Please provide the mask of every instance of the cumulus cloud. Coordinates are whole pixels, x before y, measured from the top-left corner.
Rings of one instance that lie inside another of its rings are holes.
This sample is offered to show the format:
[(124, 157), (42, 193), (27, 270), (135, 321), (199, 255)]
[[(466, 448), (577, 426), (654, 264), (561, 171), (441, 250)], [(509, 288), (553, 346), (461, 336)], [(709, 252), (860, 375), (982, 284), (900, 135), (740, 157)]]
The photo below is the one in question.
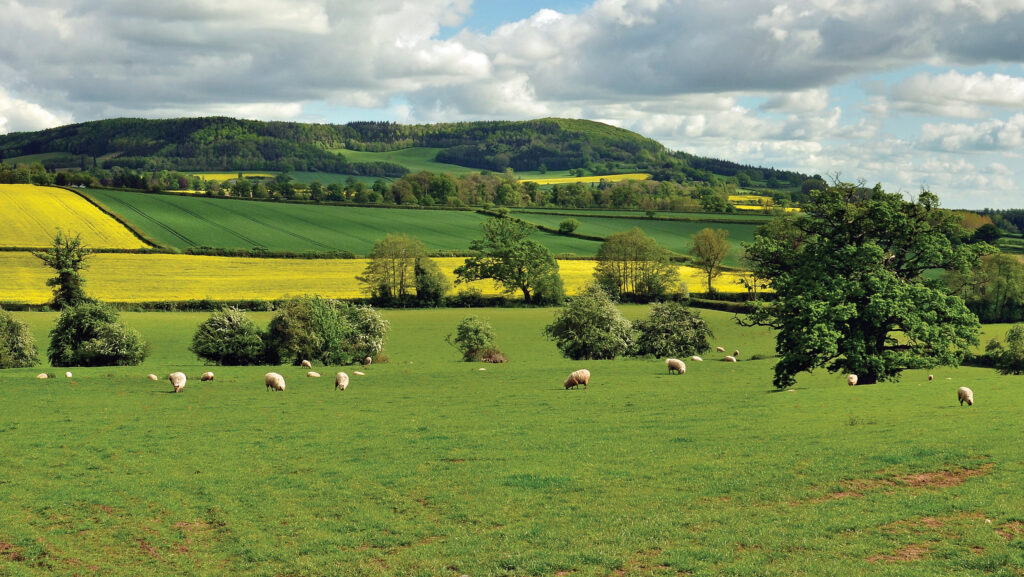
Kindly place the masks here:
[(926, 123), (922, 129), (921, 140), (922, 146), (935, 150), (950, 151), (972, 151), (997, 150), (1018, 151), (1024, 144), (1024, 114), (1018, 113), (1007, 120), (993, 119), (975, 124), (955, 123)]
[(32, 131), (55, 127), (72, 122), (70, 115), (48, 111), (38, 104), (13, 97), (0, 86), (0, 134), (6, 134), (10, 132)]
[(953, 69), (943, 74), (917, 74), (898, 83), (891, 89), (891, 100), (903, 109), (921, 113), (970, 118), (985, 118), (988, 114), (986, 107), (1017, 109), (1024, 107), (1024, 77), (1017, 77), (1004, 74), (986, 74), (978, 72), (967, 76)]

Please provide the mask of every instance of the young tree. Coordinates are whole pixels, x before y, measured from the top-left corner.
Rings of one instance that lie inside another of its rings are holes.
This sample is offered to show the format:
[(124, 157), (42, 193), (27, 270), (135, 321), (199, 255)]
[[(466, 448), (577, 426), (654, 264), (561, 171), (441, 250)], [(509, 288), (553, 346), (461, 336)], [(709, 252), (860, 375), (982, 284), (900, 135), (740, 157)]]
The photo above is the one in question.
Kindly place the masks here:
[(710, 350), (710, 340), (714, 335), (700, 314), (677, 302), (653, 303), (647, 319), (635, 321), (633, 327), (636, 333), (634, 352), (638, 355), (652, 355), (658, 357), (676, 356), (681, 358)]
[(774, 385), (779, 388), (791, 387), (798, 373), (820, 367), (857, 375), (863, 384), (896, 378), (903, 369), (957, 364), (978, 340), (979, 322), (959, 297), (949, 295), (938, 281), (924, 277), (925, 271), (944, 269), (967, 270), (988, 247), (962, 243), (967, 235), (951, 212), (940, 210), (936, 195), (923, 190), (915, 201), (907, 201), (900, 195), (838, 182), (824, 190), (815, 192), (800, 217), (787, 219), (759, 231), (746, 253), (757, 275), (769, 279), (777, 298), (769, 302), (755, 302), (747, 322), (777, 328), (776, 349), (781, 358), (775, 368)]
[(475, 361), (504, 362), (505, 358), (495, 343), (495, 336), (493, 328), (490, 323), (473, 314), (463, 319), (456, 328), (456, 333), (447, 335), (445, 341), (459, 349), (463, 356), (463, 361)]
[(451, 289), (451, 283), (434, 261), (426, 256), (420, 256), (416, 261), (414, 272), (417, 305), (424, 307), (438, 307), (443, 306), (447, 292)]
[(365, 284), (372, 298), (379, 303), (388, 304), (399, 304), (407, 302), (410, 298), (416, 285), (415, 268), (418, 260), (427, 258), (425, 248), (419, 240), (403, 234), (388, 234), (385, 238), (377, 241), (368, 256), (369, 261), (362, 275), (356, 279)]
[(1001, 374), (1007, 374), (1020, 375), (1024, 369), (1024, 324), (1019, 323), (1012, 326), (1005, 335), (1006, 346), (994, 339), (990, 340), (986, 347), (986, 352), (993, 358), (995, 366)]
[(714, 229), (706, 228), (696, 233), (690, 253), (694, 258), (694, 266), (703, 271), (707, 278), (708, 293), (713, 293), (713, 279), (721, 275), (721, 266), (731, 247), (727, 239), (729, 231), (722, 229)]
[(545, 334), (554, 341), (564, 356), (574, 359), (612, 359), (629, 351), (632, 345), (632, 325), (618, 310), (612, 300), (598, 284), (590, 284), (577, 294), (545, 329)]
[(558, 274), (558, 264), (546, 247), (528, 237), (535, 229), (532, 225), (513, 218), (501, 217), (488, 219), (481, 224), (484, 238), (471, 241), (470, 248), (476, 255), (466, 259), (464, 264), (455, 270), (457, 277), (456, 284), (488, 278), (492, 279), (500, 285), (507, 295), (521, 290), (525, 302), (529, 304), (559, 303), (564, 297), (561, 280)]
[(55, 310), (59, 310), (77, 305), (90, 300), (83, 289), (84, 281), (81, 276), (81, 272), (87, 268), (86, 260), (90, 253), (82, 241), (79, 233), (72, 237), (66, 236), (58, 229), (51, 246), (43, 252), (35, 252), (34, 255), (56, 271), (56, 276), (51, 278), (46, 281), (47, 286), (54, 287), (53, 300), (50, 306)]
[(646, 236), (640, 228), (634, 228), (627, 232), (610, 235), (601, 246), (597, 254), (597, 263), (594, 274), (596, 280), (606, 292), (616, 297), (645, 302), (662, 298), (676, 287), (679, 281), (678, 268), (670, 262), (668, 252), (653, 239)]

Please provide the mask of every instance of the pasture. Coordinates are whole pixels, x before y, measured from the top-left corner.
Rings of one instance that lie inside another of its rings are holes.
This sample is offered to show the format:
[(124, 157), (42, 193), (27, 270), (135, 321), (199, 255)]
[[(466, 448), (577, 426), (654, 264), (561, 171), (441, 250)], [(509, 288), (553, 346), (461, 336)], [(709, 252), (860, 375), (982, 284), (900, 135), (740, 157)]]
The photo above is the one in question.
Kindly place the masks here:
[[(344, 393), (336, 393), (329, 378), (307, 379), (298, 367), (275, 367), (288, 379), (288, 391), (270, 394), (261, 383), (266, 367), (207, 367), (185, 350), (202, 313), (126, 313), (122, 317), (152, 341), (153, 355), (142, 367), (74, 368), (72, 379), (35, 380), (39, 368), (0, 371), (0, 517), (0, 574), (16, 576), (62, 574), (145, 575), (580, 575), (1001, 575), (1020, 575), (1024, 562), (1024, 522), (1019, 481), (1024, 470), (1019, 434), (1024, 395), (1020, 379), (974, 368), (934, 369), (937, 381), (927, 382), (924, 371), (909, 371), (899, 383), (850, 388), (839, 375), (808, 374), (791, 393), (770, 390), (771, 359), (750, 360), (773, 349), (770, 332), (737, 327), (727, 313), (703, 312), (717, 335), (713, 343), (742, 350), (741, 363), (689, 362), (686, 375), (668, 376), (661, 358), (579, 362), (563, 359), (540, 333), (554, 309), (384, 311), (393, 328), (387, 347), (392, 362), (367, 366)], [(510, 362), (500, 365), (464, 364), (442, 338), (471, 311), (491, 321)], [(565, 391), (560, 384), (566, 373), (583, 365), (595, 375), (588, 390)], [(173, 369), (190, 375), (183, 394), (169, 394), (170, 384), (145, 380), (149, 371), (164, 376)], [(53, 313), (18, 313), (41, 339), (54, 321)], [(974, 388), (977, 404), (958, 407), (954, 390), (964, 383)], [(646, 315), (646, 307), (623, 307), (631, 319)], [(199, 373), (215, 370), (215, 382), (198, 383)]]
[(140, 240), (121, 224), (77, 194), (64, 189), (23, 184), (0, 184), (0, 204), (3, 208), (3, 225), (0, 229), (0, 246), (13, 246), (31, 248), (44, 248), (50, 246), (58, 228), (72, 235), (79, 233), (86, 245), (98, 248), (143, 248), (148, 246)]
[[(168, 254), (138, 254), (96, 253), (88, 258), (89, 267), (83, 274), (87, 293), (101, 301), (127, 303), (160, 301), (173, 302), (203, 299), (223, 301), (242, 300), (272, 300), (307, 294), (318, 294), (329, 298), (348, 299), (364, 298), (363, 286), (355, 279), (366, 269), (367, 259), (285, 259), (226, 257)], [(44, 283), (54, 272), (28, 252), (0, 252), (0, 303), (44, 304), (52, 298), (52, 291)], [(592, 278), (595, 260), (561, 260), (560, 271), (567, 293), (574, 294)], [(705, 283), (698, 269), (680, 266), (681, 279), (693, 293), (705, 291)], [(740, 292), (744, 290), (738, 280), (741, 273), (726, 272), (714, 282), (720, 292)], [(446, 257), (434, 259), (450, 279), (454, 280), (454, 269), (464, 263), (465, 258)], [(467, 286), (480, 290), (483, 295), (497, 295), (500, 291), (490, 280), (483, 280), (456, 287), (455, 293)]]
[(420, 147), (413, 147), (399, 150), (383, 152), (367, 152), (344, 149), (334, 149), (333, 152), (343, 155), (350, 162), (390, 162), (406, 167), (411, 172), (418, 172), (425, 171), (437, 173), (449, 173), (458, 175), (477, 172), (481, 170), (436, 161), (435, 157), (442, 148)]

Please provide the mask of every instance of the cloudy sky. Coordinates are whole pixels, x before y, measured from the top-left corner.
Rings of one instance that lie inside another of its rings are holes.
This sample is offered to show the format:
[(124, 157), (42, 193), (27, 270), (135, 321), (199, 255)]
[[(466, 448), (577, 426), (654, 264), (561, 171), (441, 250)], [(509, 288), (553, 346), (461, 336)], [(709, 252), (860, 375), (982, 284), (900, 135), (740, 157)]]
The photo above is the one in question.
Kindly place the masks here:
[(676, 150), (752, 164), (867, 181), (912, 194), (927, 186), (949, 207), (1024, 207), (1024, 15), (1024, 0), (796, 0), (789, 2), (749, 0), (372, 0), (0, 0), (0, 134), (117, 116), (154, 117), (225, 115), (248, 118), (341, 123), (353, 120), (427, 122), (556, 116), (595, 119), (635, 130)]

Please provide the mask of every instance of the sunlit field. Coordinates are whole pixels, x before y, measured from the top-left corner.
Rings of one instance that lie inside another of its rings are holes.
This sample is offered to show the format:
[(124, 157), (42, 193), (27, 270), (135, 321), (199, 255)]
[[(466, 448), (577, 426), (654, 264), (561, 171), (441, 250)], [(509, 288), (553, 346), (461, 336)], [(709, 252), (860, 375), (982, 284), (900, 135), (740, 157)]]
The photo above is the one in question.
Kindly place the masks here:
[(652, 175), (645, 173), (628, 173), (626, 174), (614, 174), (598, 176), (570, 177), (557, 177), (551, 178), (537, 177), (526, 178), (520, 179), (524, 182), (534, 182), (541, 185), (546, 185), (580, 183), (597, 183), (601, 181), (616, 182), (630, 180), (647, 180)]
[(14, 246), (32, 248), (41, 248), (49, 246), (58, 228), (71, 235), (80, 234), (86, 245), (98, 248), (143, 248), (147, 246), (122, 225), (80, 196), (65, 189), (22, 184), (0, 184), (0, 205), (3, 209), (3, 221), (0, 227), (0, 246)]

